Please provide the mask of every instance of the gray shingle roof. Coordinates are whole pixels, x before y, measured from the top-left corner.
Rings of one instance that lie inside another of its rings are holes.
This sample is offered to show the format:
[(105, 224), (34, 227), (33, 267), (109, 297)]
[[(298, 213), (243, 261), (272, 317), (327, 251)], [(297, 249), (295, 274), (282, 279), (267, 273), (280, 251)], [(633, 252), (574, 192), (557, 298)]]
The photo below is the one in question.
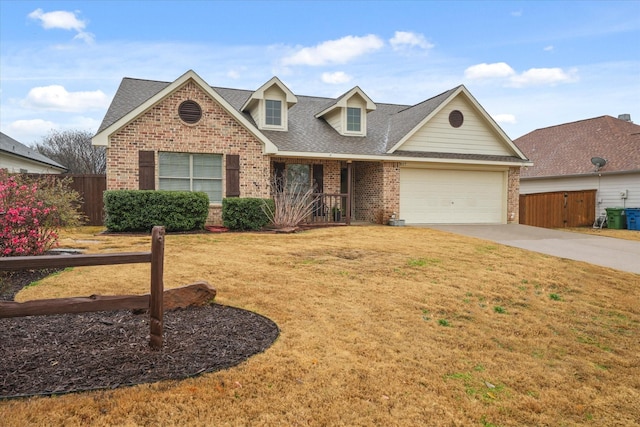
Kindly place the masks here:
[[(350, 155), (395, 156), (399, 154), (385, 154), (433, 111), (450, 97), (460, 87), (456, 87), (413, 106), (392, 104), (376, 104), (376, 110), (367, 113), (367, 135), (363, 137), (339, 135), (324, 119), (319, 119), (314, 116), (338, 101), (334, 98), (303, 96), (297, 95), (298, 102), (288, 110), (288, 132), (280, 131), (260, 130), (281, 152), (326, 153)], [(106, 115), (97, 133), (99, 133), (111, 125), (172, 83), (126, 78), (122, 82)], [(255, 126), (255, 122), (248, 113), (241, 112), (242, 107), (254, 91), (247, 90), (211, 87), (224, 99), (250, 122)], [(429, 153), (428, 157), (449, 158), (458, 158), (454, 154), (448, 155)], [(414, 156), (424, 158), (426, 153), (421, 153)], [(483, 156), (475, 156), (477, 160), (484, 160)], [(412, 156), (405, 151), (405, 155)]]
[(66, 167), (39, 153), (34, 149), (23, 144), (3, 133), (0, 133), (0, 151), (6, 152), (14, 155), (51, 166), (61, 169), (66, 170)]
[(553, 177), (557, 176), (589, 174), (594, 173), (594, 167), (589, 160), (593, 157), (601, 157), (607, 160), (607, 164), (599, 172), (604, 173), (640, 170), (640, 126), (632, 123), (609, 116), (597, 117), (535, 130), (515, 140), (515, 144), (535, 163), (533, 167), (524, 168), (521, 172), (521, 178)]

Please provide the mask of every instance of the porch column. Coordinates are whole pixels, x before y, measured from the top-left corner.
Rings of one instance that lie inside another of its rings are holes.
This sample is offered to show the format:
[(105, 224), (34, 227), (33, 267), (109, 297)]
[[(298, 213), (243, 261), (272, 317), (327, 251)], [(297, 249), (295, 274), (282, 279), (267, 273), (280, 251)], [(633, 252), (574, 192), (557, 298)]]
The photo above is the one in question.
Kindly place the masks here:
[(351, 160), (347, 160), (347, 190), (346, 213), (346, 218), (345, 220), (347, 225), (350, 225), (351, 221), (351, 205), (352, 183), (352, 170), (353, 164)]

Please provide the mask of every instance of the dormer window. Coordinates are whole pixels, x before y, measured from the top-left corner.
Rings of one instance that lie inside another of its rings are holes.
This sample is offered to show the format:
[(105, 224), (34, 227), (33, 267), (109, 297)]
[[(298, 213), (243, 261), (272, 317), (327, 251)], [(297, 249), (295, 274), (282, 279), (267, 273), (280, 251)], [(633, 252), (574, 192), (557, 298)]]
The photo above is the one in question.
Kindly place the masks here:
[(327, 105), (319, 113), (315, 114), (315, 118), (322, 118), (340, 134), (345, 136), (354, 137), (366, 137), (367, 133), (367, 114), (377, 109), (373, 101), (357, 86), (341, 96), (333, 102)]
[(270, 126), (282, 126), (282, 101), (278, 100), (265, 99), (265, 125)]
[(359, 108), (347, 107), (347, 132), (356, 132), (360, 133), (362, 128), (361, 121), (361, 109)]
[(249, 113), (255, 122), (259, 129), (273, 131), (288, 131), (288, 110), (297, 103), (297, 97), (276, 77), (274, 77), (263, 85), (250, 96), (241, 108), (241, 111)]

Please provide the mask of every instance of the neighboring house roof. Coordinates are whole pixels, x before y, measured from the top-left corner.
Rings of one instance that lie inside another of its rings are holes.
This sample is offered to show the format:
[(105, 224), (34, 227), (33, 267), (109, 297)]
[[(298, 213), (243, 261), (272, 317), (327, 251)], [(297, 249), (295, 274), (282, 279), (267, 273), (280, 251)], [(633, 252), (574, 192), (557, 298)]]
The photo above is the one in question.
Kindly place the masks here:
[[(288, 131), (259, 129), (250, 114), (242, 111), (256, 91), (205, 86), (205, 90), (223, 100), (232, 114), (260, 139), (265, 138), (276, 149), (264, 151), (273, 154), (288, 156), (344, 157), (367, 159), (401, 158), (428, 158), (436, 160), (451, 159), (466, 161), (503, 162), (529, 164), (525, 156), (473, 98), (463, 86), (459, 86), (414, 106), (390, 104), (375, 104), (357, 87), (338, 98), (317, 97), (296, 95), (297, 103), (288, 110)], [(399, 151), (403, 138), (410, 134), (454, 97), (461, 94), (466, 97), (513, 155), (509, 156), (466, 155)], [(94, 139), (94, 144), (107, 145), (109, 135), (144, 111), (187, 79), (192, 78), (202, 86), (204, 82), (193, 71), (189, 71), (173, 83), (124, 78)], [(340, 99), (357, 91), (367, 103), (367, 136), (344, 136), (339, 133), (326, 121), (316, 117), (320, 113), (325, 112), (339, 103)]]
[(598, 170), (602, 174), (617, 173), (633, 171), (640, 171), (640, 125), (606, 115), (599, 117), (543, 128), (531, 132), (514, 141), (534, 163), (534, 167), (522, 168), (520, 178), (532, 178), (586, 175), (594, 174), (595, 167), (591, 162), (592, 157), (599, 157), (607, 160), (606, 165)]
[(5, 153), (25, 159), (29, 160), (29, 161), (42, 164), (51, 167), (66, 171), (66, 167), (39, 153), (35, 150), (23, 144), (3, 133), (0, 133), (0, 153)]

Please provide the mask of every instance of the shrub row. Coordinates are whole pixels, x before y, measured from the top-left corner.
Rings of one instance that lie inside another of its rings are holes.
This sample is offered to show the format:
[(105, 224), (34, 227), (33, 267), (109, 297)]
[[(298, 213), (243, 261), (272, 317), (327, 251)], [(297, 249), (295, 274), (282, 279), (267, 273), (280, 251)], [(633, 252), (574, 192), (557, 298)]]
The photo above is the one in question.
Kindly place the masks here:
[(223, 199), (222, 212), (223, 225), (229, 229), (238, 231), (253, 230), (258, 230), (269, 224), (270, 220), (265, 212), (265, 203), (269, 205), (273, 211), (274, 199), (246, 198), (227, 198)]
[(152, 190), (111, 190), (104, 193), (105, 225), (108, 230), (116, 232), (133, 231), (150, 232), (155, 225), (163, 225), (167, 231), (187, 231), (203, 229), (208, 215), (209, 200), (205, 192), (160, 191)]

